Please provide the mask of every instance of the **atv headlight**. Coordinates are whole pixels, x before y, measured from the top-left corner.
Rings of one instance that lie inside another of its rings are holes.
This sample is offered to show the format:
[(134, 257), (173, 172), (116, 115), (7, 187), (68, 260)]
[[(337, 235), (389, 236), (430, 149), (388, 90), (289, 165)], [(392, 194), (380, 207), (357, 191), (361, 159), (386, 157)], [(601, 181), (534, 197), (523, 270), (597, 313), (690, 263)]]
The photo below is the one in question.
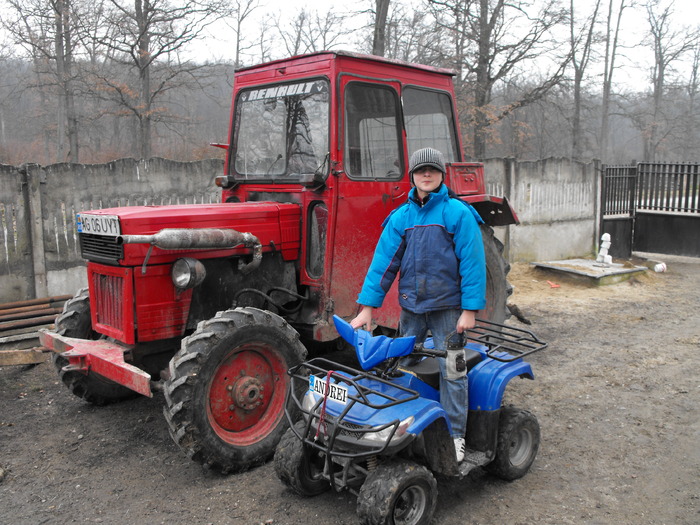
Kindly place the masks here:
[[(363, 434), (362, 439), (370, 442), (385, 443), (390, 437), (394, 429), (393, 425), (376, 432), (367, 432)], [(393, 441), (405, 435), (409, 427), (414, 421), (414, 416), (409, 416), (409, 417), (401, 421), (391, 439)]]
[(181, 258), (174, 263), (171, 272), (171, 278), (175, 287), (182, 290), (192, 288), (202, 283), (206, 275), (206, 270), (204, 266), (199, 260), (192, 258)]
[(304, 396), (302, 400), (302, 409), (304, 413), (310, 413), (313, 409), (317, 402), (316, 396), (311, 392), (307, 391)]

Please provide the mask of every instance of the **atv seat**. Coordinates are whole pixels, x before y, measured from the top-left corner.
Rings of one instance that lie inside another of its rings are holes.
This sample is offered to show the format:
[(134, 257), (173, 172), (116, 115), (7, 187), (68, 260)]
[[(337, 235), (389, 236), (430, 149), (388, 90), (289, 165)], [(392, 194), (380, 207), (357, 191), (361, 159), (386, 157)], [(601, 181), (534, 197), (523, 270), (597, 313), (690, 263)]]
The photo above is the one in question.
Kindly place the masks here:
[[(400, 368), (414, 375), (427, 384), (439, 391), (439, 365), (437, 359), (433, 357), (427, 357), (414, 364), (402, 364)], [(475, 350), (469, 348), (465, 348), (465, 353), (467, 368), (467, 372), (482, 360), (482, 354)]]

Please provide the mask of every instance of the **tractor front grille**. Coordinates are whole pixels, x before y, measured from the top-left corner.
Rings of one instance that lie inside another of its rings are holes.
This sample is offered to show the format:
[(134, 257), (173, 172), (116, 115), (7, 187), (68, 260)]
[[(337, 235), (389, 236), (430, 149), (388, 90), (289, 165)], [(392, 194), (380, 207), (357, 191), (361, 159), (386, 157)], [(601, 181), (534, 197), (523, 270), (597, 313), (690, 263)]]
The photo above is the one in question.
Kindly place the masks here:
[(119, 260), (123, 258), (124, 254), (123, 245), (117, 243), (117, 238), (112, 236), (108, 236), (89, 234), (80, 234), (79, 237), (82, 257), (87, 260), (112, 264), (117, 264)]
[(128, 344), (133, 344), (135, 340), (134, 335), (133, 292), (132, 275), (131, 269), (106, 266), (93, 263), (88, 263), (88, 277), (90, 286), (91, 306), (95, 331)]
[(124, 279), (120, 276), (93, 274), (93, 278), (95, 293), (97, 312), (97, 322), (103, 325), (122, 330), (124, 325), (123, 310), (123, 294)]

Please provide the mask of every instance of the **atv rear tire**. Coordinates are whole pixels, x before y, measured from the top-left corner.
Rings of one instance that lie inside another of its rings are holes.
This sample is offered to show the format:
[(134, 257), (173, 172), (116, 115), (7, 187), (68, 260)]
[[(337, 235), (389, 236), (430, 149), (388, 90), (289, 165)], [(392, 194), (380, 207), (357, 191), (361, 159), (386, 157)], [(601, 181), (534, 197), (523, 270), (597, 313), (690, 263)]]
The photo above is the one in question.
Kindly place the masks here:
[(357, 512), (363, 525), (426, 525), (430, 523), (437, 501), (437, 484), (433, 475), (427, 468), (408, 461), (393, 460), (379, 466), (368, 475), (358, 494)]
[(503, 257), (504, 246), (495, 236), (492, 228), (482, 224), (481, 229), (486, 261), (487, 272), (486, 295), (486, 308), (476, 316), (502, 325), (509, 315), (506, 304), (509, 296), (513, 293), (512, 287), (506, 279), (511, 267)]
[(540, 440), (540, 428), (536, 417), (530, 412), (512, 407), (506, 407), (501, 409), (495, 459), (486, 466), (487, 470), (502, 479), (510, 481), (521, 478), (527, 473), (535, 459), (538, 451)]
[[(53, 352), (51, 359), (62, 381), (73, 394), (94, 405), (101, 406), (136, 397), (137, 393), (125, 387), (92, 372), (85, 373), (74, 371), (65, 371), (64, 367), (69, 364), (68, 360), (60, 354)], [(80, 289), (76, 295), (65, 303), (63, 311), (55, 321), (56, 333), (72, 338), (94, 340), (100, 339), (100, 335), (92, 330), (89, 298), (87, 289)]]
[[(305, 446), (290, 427), (283, 436), (276, 449), (274, 457), (274, 468), (279, 479), (298, 494), (302, 496), (315, 496), (327, 491), (330, 487), (330, 482), (323, 477), (323, 473), (325, 460), (316, 449)], [(298, 422), (295, 426), (298, 433), (303, 435), (305, 427), (304, 422)]]
[(300, 342), (298, 333), (279, 316), (256, 308), (246, 307), (220, 312), (210, 320), (200, 323), (195, 333), (183, 340), (181, 348), (170, 361), (169, 376), (164, 386), (166, 404), (164, 411), (171, 436), (190, 458), (223, 473), (244, 470), (269, 459), (287, 426), (285, 407), (293, 414), (297, 411), (288, 391), (290, 380), (286, 370), (304, 361), (306, 350)]

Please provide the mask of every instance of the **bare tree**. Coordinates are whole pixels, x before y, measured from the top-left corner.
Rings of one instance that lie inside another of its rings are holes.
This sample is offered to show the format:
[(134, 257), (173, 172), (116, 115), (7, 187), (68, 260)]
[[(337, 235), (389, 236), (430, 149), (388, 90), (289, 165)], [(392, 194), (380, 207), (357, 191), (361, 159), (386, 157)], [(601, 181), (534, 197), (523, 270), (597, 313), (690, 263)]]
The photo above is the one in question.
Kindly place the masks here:
[(589, 15), (580, 28), (576, 28), (575, 0), (570, 0), (570, 27), (571, 61), (574, 72), (574, 83), (573, 87), (574, 95), (574, 104), (572, 120), (572, 154), (574, 158), (582, 157), (581, 130), (581, 116), (582, 98), (581, 91), (585, 73), (590, 60), (594, 39), (595, 27), (601, 0), (596, 0), (594, 5), (593, 12)]
[(390, 0), (375, 0), (375, 7), (374, 16), (375, 14), (374, 25), (372, 51), (372, 55), (384, 56), (386, 47), (386, 27), (389, 8)]
[(56, 157), (61, 161), (79, 162), (78, 117), (75, 103), (76, 93), (75, 80), (76, 14), (72, 0), (53, 0), (46, 2), (39, 0), (8, 0), (9, 12), (4, 14), (2, 18), (3, 27), (12, 37), (16, 45), (26, 50), (34, 63), (38, 86), (46, 97), (57, 96), (56, 137)]
[(684, 28), (676, 29), (673, 24), (671, 18), (674, 2), (672, 1), (664, 7), (659, 0), (651, 0), (646, 4), (647, 18), (649, 25), (649, 44), (654, 50), (654, 63), (651, 74), (653, 103), (651, 117), (646, 127), (645, 134), (645, 160), (655, 161), (662, 138), (666, 136), (663, 108), (664, 93), (673, 64), (681, 58), (697, 44), (699, 36), (698, 30), (690, 31)]
[(504, 0), (427, 0), (434, 12), (439, 26), (450, 38), (454, 51), (455, 68), (463, 79), (470, 81), (473, 94), (472, 115), (474, 157), (481, 158), (485, 156), (490, 126), (516, 109), (537, 100), (561, 80), (570, 57), (567, 49), (561, 57), (550, 56), (556, 63), (553, 72), (545, 76), (539, 84), (533, 87), (518, 100), (505, 107), (496, 108), (491, 105), (492, 92), (495, 84), (514, 74), (521, 68), (532, 67), (532, 59), (541, 58), (557, 49), (552, 38), (552, 30), (565, 20), (565, 12), (558, 8), (557, 0), (508, 2)]
[[(603, 161), (607, 161), (608, 157), (610, 106), (614, 73), (616, 68), (616, 63), (623, 13), (629, 6), (626, 2), (628, 0), (619, 0), (618, 10), (614, 12), (614, 5), (615, 0), (609, 0), (608, 5), (608, 13), (606, 21), (604, 66), (603, 77), (603, 91), (601, 105), (602, 105), (601, 112), (600, 157)], [(614, 34), (613, 31), (613, 22), (614, 24)]]
[(347, 15), (336, 12), (332, 7), (326, 11), (308, 11), (304, 9), (299, 10), (290, 22), (284, 23), (280, 17), (276, 17), (275, 24), (284, 47), (289, 56), (332, 49), (342, 44), (342, 39), (353, 31), (346, 27)]
[(696, 43), (692, 51), (692, 59), (691, 68), (688, 80), (685, 87), (687, 94), (688, 101), (687, 110), (684, 120), (684, 130), (682, 144), (682, 158), (685, 160), (692, 158), (694, 149), (698, 147), (698, 119), (696, 113), (697, 109), (696, 107), (697, 99), (700, 88), (700, 43)]
[(107, 75), (105, 71), (95, 72), (103, 94), (109, 94), (112, 100), (138, 120), (138, 150), (141, 158), (150, 158), (152, 150), (152, 124), (164, 116), (164, 108), (157, 106), (157, 100), (184, 79), (193, 76), (200, 66), (180, 59), (180, 52), (203, 32), (207, 26), (228, 13), (228, 5), (222, 0), (134, 0), (133, 4), (122, 0), (110, 0), (111, 5), (107, 15), (108, 24), (98, 38), (98, 43), (109, 51), (114, 61), (136, 70), (135, 78)]
[(255, 44), (251, 42), (243, 44), (242, 31), (244, 22), (260, 7), (259, 0), (233, 0), (232, 5), (232, 21), (226, 21), (226, 25), (235, 33), (236, 39), (235, 44), (234, 67), (238, 68), (241, 64), (241, 57), (242, 45), (246, 50), (252, 48)]

